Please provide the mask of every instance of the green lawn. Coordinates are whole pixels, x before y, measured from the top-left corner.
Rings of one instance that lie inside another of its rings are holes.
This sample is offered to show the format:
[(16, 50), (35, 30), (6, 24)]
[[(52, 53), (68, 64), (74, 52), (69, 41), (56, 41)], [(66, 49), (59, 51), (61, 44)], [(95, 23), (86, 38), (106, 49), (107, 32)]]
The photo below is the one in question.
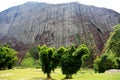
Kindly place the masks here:
[[(42, 73), (44, 72), (41, 71), (41, 69), (32, 69), (28, 68), (30, 69), (19, 69), (5, 70), (0, 71), (0, 80), (44, 80), (46, 79), (46, 75)], [(97, 74), (99, 73), (94, 73), (92, 69), (91, 71), (90, 69), (88, 70), (80, 70), (77, 74), (73, 75), (73, 79), (71, 80), (120, 80), (120, 73), (105, 73)], [(58, 69), (56, 69), (54, 73), (53, 71), (51, 75), (54, 80), (62, 80), (65, 76), (66, 75), (62, 75), (61, 71), (58, 67)]]

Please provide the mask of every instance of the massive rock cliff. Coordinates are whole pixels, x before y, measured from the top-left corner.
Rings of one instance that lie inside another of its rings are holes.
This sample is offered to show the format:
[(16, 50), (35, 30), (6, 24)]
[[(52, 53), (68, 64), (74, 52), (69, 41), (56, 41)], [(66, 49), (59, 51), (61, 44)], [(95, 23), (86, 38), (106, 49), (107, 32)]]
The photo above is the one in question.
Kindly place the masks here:
[(105, 43), (109, 36), (109, 34), (112, 30), (113, 29), (112, 27), (117, 24), (120, 23), (120, 14), (112, 10), (108, 9), (95, 7), (93, 6), (89, 6), (77, 3), (76, 2), (63, 4), (48, 4), (44, 3), (28, 2), (28, 3), (10, 8), (0, 13), (0, 42), (3, 43), (7, 43), (19, 51), (24, 50), (31, 46), (39, 44), (47, 44), (47, 45), (56, 47), (61, 46), (65, 46), (69, 45), (73, 43), (79, 45), (77, 44), (86, 43), (93, 51), (93, 52), (98, 54), (102, 51), (104, 43)]

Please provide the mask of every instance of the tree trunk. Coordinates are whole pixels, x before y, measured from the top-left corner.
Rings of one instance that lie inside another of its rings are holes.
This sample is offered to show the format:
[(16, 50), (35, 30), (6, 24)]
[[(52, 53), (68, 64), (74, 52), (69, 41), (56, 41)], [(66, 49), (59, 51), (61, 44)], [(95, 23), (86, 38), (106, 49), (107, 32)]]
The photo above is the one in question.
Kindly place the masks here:
[(72, 75), (66, 75), (65, 79), (72, 79)]
[(47, 79), (51, 79), (51, 77), (50, 73), (47, 73)]

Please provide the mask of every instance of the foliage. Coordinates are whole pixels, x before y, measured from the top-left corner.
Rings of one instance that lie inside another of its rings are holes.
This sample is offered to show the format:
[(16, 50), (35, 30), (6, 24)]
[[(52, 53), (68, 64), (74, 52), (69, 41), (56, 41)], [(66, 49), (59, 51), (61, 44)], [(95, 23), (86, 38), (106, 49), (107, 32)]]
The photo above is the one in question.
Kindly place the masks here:
[(89, 51), (87, 47), (85, 47), (87, 46), (83, 44), (81, 45), (80, 45), (76, 50), (75, 45), (68, 46), (67, 48), (61, 47), (60, 46), (57, 50), (54, 48), (47, 47), (46, 45), (40, 46), (38, 46), (38, 50), (39, 52), (40, 58), (42, 69), (43, 72), (47, 74), (47, 78), (51, 78), (50, 74), (53, 69), (54, 72), (54, 70), (58, 65), (62, 67), (62, 73), (66, 75), (66, 78), (72, 78), (72, 75), (76, 73), (80, 68), (82, 64), (83, 60), (83, 57), (87, 57), (85, 55), (87, 54), (88, 56), (89, 52)]
[(85, 47), (87, 46), (83, 44), (81, 45), (76, 49), (74, 45), (73, 45), (69, 47), (64, 50), (64, 54), (62, 56), (61, 61), (62, 73), (66, 75), (66, 78), (72, 78), (72, 75), (76, 73), (77, 73), (80, 68), (82, 64), (82, 59), (84, 55), (89, 54), (89, 51), (87, 47)]
[(73, 56), (72, 55), (74, 51), (75, 51), (74, 46), (73, 46), (69, 47), (69, 48), (64, 50), (64, 54), (62, 55), (61, 64), (62, 69), (62, 73), (66, 75), (66, 78), (70, 78), (73, 73), (73, 70), (74, 72), (72, 65), (73, 67), (74, 63)]
[[(33, 57), (32, 56), (30, 52), (27, 52), (24, 58), (21, 63), (21, 67), (29, 68), (29, 67), (33, 68), (32, 67), (36, 68), (40, 68), (40, 64), (41, 65), (39, 58), (38, 60)], [(38, 57), (39, 57), (39, 56), (38, 55)]]
[(57, 66), (55, 67), (60, 66), (62, 66), (60, 64), (62, 55), (63, 55), (65, 48), (63, 47), (59, 47), (54, 55), (54, 62), (55, 62), (54, 66)]
[(11, 69), (16, 62), (17, 60), (17, 55), (16, 57), (17, 52), (15, 50), (11, 48), (7, 45), (0, 45), (0, 69), (5, 68), (3, 69), (9, 68), (7, 69)]
[(100, 73), (99, 68), (100, 61), (101, 61), (99, 57), (97, 57), (94, 61), (94, 65), (93, 63), (94, 66), (94, 70), (96, 74), (99, 70)]
[(30, 58), (24, 58), (21, 64), (22, 67), (33, 67), (34, 66), (34, 62), (33, 58), (29, 57)]
[(47, 78), (51, 78), (50, 74), (53, 69), (54, 72), (54, 70), (57, 66), (57, 61), (56, 63), (57, 59), (56, 60), (57, 57), (55, 48), (50, 48), (45, 45), (41, 46), (42, 47), (38, 46), (38, 49), (40, 54), (40, 58), (42, 69), (43, 72), (46, 73), (47, 73)]
[(41, 68), (41, 64), (40, 60), (34, 60), (34, 67), (37, 68)]
[(38, 46), (38, 50), (39, 52), (40, 58), (42, 69), (43, 72), (46, 73), (47, 73), (47, 78), (50, 78), (50, 74), (53, 69), (53, 72), (55, 68), (59, 65), (62, 67), (62, 73), (66, 75), (66, 78), (69, 78), (79, 70), (82, 64), (82, 58), (85, 56), (82, 56), (89, 53), (88, 47), (87, 49), (86, 45), (82, 44), (83, 45), (79, 46), (76, 50), (75, 45), (72, 45), (66, 48), (62, 47), (59, 47), (57, 50), (54, 48), (47, 47), (46, 45), (40, 46)]
[(102, 73), (106, 71), (105, 70), (116, 68), (114, 69), (120, 69), (120, 24), (119, 24), (114, 27), (114, 31), (111, 33), (110, 37), (106, 43), (104, 50), (105, 48), (105, 50), (103, 54), (102, 54), (100, 58), (95, 59), (94, 64), (95, 73), (96, 72)]
[(112, 57), (114, 56), (110, 57), (109, 55), (105, 54), (103, 55), (99, 58), (95, 59), (94, 64), (94, 68), (95, 72), (104, 73), (106, 69), (107, 70), (112, 69), (114, 68), (117, 68), (117, 65), (114, 59)]
[(117, 55), (115, 56), (120, 56), (120, 24), (119, 24), (114, 27), (114, 31), (112, 32), (110, 37), (107, 42), (105, 47), (106, 49), (107, 54), (108, 52), (113, 51), (111, 52)]
[[(90, 32), (86, 33), (85, 32), (85, 36), (81, 36), (77, 33), (76, 32), (75, 36), (77, 43), (78, 46), (82, 44), (86, 44), (90, 51), (90, 53), (93, 53), (89, 55), (90, 56), (84, 57), (83, 61), (84, 59), (82, 66), (83, 67), (87, 67), (92, 68), (93, 67), (92, 63), (93, 65), (93, 61), (95, 56), (96, 51), (95, 50), (95, 46), (92, 33)], [(88, 37), (89, 39), (90, 40), (87, 39)], [(87, 38), (86, 39), (86, 37), (87, 37)]]
[(34, 62), (33, 58), (32, 58), (30, 53), (28, 52), (27, 52), (24, 58), (21, 63), (21, 67), (26, 67), (24, 68), (33, 67), (34, 66)]
[(31, 55), (32, 58), (33, 56), (33, 59), (38, 60), (39, 58), (38, 51), (37, 47), (32, 47), (32, 49), (31, 47), (29, 51)]
[(117, 68), (120, 69), (120, 58), (116, 58), (116, 60)]

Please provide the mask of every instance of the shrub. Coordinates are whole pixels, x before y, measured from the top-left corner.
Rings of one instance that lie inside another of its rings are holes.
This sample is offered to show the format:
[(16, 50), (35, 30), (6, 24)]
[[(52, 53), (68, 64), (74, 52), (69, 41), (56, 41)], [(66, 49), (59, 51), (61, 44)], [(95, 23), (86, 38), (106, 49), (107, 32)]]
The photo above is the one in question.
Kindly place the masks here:
[[(33, 58), (30, 52), (27, 52), (22, 62), (21, 63), (21, 67), (26, 67), (27, 68), (31, 67), (32, 69), (32, 67), (36, 68), (40, 68), (40, 64), (41, 65), (39, 58), (38, 60), (36, 59), (34, 59), (34, 56)], [(39, 57), (39, 56), (38, 55), (38, 57)]]
[(34, 67), (34, 59), (30, 57), (28, 58), (24, 58), (21, 64), (22, 67), (27, 67), (25, 68), (32, 67), (30, 68)]
[(56, 58), (57, 58), (56, 52), (54, 48), (50, 48), (45, 45), (41, 46), (43, 47), (38, 46), (39, 54), (40, 54), (40, 58), (42, 69), (42, 70), (46, 75), (47, 73), (47, 77), (48, 79), (51, 78), (50, 74), (53, 69), (54, 72), (54, 70), (57, 66)]
[(107, 70), (112, 69), (117, 67), (116, 62), (115, 63), (114, 59), (110, 58), (107, 54), (102, 55), (100, 58), (96, 58), (94, 61), (94, 68), (95, 72), (102, 73), (104, 73), (106, 69)]
[(84, 55), (89, 54), (89, 51), (87, 47), (85, 47), (87, 46), (83, 44), (81, 45), (76, 49), (74, 45), (71, 46), (64, 50), (64, 54), (62, 56), (61, 61), (62, 73), (66, 75), (65, 79), (66, 78), (72, 78), (72, 75), (76, 73), (77, 73), (77, 72), (80, 68), (82, 64), (83, 59), (82, 61)]
[(0, 69), (5, 68), (3, 69), (8, 69), (6, 68), (11, 69), (13, 66), (17, 61), (17, 52), (13, 49), (11, 48), (7, 45), (2, 45), (4, 46), (0, 45)]
[(97, 57), (94, 61), (94, 65), (93, 63), (94, 67), (94, 70), (96, 74), (99, 70), (99, 65), (101, 60), (99, 60), (101, 59)]

